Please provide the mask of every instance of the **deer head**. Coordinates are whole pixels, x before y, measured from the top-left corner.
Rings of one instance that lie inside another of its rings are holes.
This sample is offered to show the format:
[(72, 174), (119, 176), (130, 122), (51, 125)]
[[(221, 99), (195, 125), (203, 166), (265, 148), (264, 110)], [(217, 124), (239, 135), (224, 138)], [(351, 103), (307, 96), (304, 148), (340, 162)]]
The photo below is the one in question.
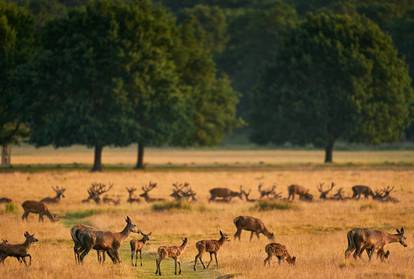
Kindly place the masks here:
[(403, 246), (406, 247), (407, 247), (406, 240), (406, 238), (404, 234), (404, 229), (403, 227), (399, 230), (400, 229), (396, 229), (399, 243)]

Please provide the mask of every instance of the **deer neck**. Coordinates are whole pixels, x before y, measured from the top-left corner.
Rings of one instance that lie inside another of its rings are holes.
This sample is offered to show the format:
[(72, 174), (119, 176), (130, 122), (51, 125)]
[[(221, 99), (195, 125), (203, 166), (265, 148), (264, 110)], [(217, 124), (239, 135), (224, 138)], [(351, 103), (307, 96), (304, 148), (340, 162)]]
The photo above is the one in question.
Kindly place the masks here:
[(143, 237), (141, 240), (138, 241), (142, 243), (145, 244), (147, 240)]
[(220, 238), (218, 241), (219, 246), (222, 246), (224, 244), (225, 240), (225, 239), (223, 236), (221, 237)]
[(385, 238), (385, 242), (388, 243), (392, 243), (401, 241), (400, 240), (399, 235), (393, 234), (389, 234), (387, 233)]
[(26, 250), (29, 249), (32, 243), (33, 242), (30, 242), (27, 238), (22, 245), (24, 247), (25, 247)]
[(127, 224), (124, 229), (120, 232), (119, 233), (118, 232), (120, 241), (122, 241), (128, 237), (130, 233), (130, 229), (128, 224)]
[(180, 253), (186, 248), (187, 242), (188, 241), (186, 241), (182, 243), (178, 248), (180, 251)]

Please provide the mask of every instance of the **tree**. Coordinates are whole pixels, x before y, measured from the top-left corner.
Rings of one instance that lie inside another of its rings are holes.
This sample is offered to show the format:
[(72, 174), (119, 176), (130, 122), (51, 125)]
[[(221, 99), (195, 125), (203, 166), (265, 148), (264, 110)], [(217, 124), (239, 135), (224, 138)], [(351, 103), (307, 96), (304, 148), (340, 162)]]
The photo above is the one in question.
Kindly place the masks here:
[[(31, 124), (33, 132), (31, 141), (38, 146), (52, 144), (56, 147), (68, 146), (76, 143), (95, 148), (93, 171), (99, 171), (102, 167), (101, 160), (103, 147), (110, 145), (124, 146), (147, 138), (149, 133), (156, 133), (158, 127), (150, 130), (151, 123), (145, 123), (151, 116), (158, 120), (156, 100), (170, 101), (178, 94), (174, 86), (176, 76), (172, 62), (165, 59), (166, 48), (162, 47), (169, 44), (169, 21), (163, 23), (163, 18), (157, 18), (148, 1), (93, 1), (84, 8), (70, 11), (67, 17), (54, 20), (46, 24), (42, 42), (44, 49), (37, 59), (37, 69), (39, 74), (35, 81), (37, 90), (36, 103)], [(167, 126), (164, 122), (158, 126)]]
[(413, 94), (406, 64), (398, 55), (390, 37), (382, 32), (373, 22), (363, 17), (355, 16), (337, 15), (325, 12), (308, 15), (300, 25), (294, 29), (285, 44), (264, 74), (254, 97), (254, 105), (251, 116), (252, 138), (256, 143), (283, 143), (288, 141), (295, 144), (312, 144), (325, 148), (325, 162), (332, 162), (332, 153), (335, 142), (339, 139), (355, 142), (364, 142), (376, 144), (399, 139), (408, 122), (410, 106)]
[(26, 96), (23, 89), (24, 84), (19, 82), (21, 78), (22, 69), (27, 62), (31, 59), (34, 49), (33, 28), (33, 19), (27, 10), (18, 7), (14, 4), (9, 4), (0, 2), (0, 103), (0, 144), (2, 147), (2, 157), (1, 164), (7, 166), (11, 164), (11, 149), (10, 144), (19, 142), (23, 137), (27, 135), (27, 129), (25, 123), (25, 111), (26, 113), (25, 100)]

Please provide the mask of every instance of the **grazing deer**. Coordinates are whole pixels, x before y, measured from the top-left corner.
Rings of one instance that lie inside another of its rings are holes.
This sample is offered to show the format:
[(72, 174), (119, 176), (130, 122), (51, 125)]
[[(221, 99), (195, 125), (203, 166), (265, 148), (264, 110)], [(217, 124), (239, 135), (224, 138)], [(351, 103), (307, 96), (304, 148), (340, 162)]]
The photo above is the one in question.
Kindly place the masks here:
[(22, 220), (28, 220), (28, 217), (30, 213), (37, 214), (39, 214), (39, 221), (43, 222), (44, 220), (43, 216), (46, 215), (49, 219), (52, 223), (53, 222), (57, 221), (57, 217), (56, 215), (52, 215), (48, 209), (48, 207), (43, 202), (28, 200), (22, 203), (22, 206), (24, 210), (24, 212), (22, 216)]
[(306, 189), (305, 187), (295, 184), (291, 184), (293, 185), (288, 186), (288, 200), (290, 200), (290, 199), (294, 200), (296, 194), (299, 195), (300, 199), (303, 200), (311, 201), (313, 200), (313, 196), (309, 193), (309, 189)]
[(5, 197), (1, 197), (0, 200), (0, 204), (5, 203), (9, 203), (13, 201), (9, 198)]
[(241, 234), (242, 230), (251, 231), (250, 240), (251, 241), (253, 237), (254, 232), (259, 240), (259, 234), (261, 233), (265, 235), (269, 240), (274, 240), (274, 234), (268, 231), (263, 222), (259, 219), (254, 217), (248, 216), (237, 216), (233, 221), (237, 229), (237, 230), (234, 236), (235, 238), (241, 240)]
[(128, 196), (129, 196), (127, 200), (127, 202), (132, 204), (133, 203), (137, 203), (141, 202), (140, 198), (134, 197), (134, 192), (138, 189), (133, 187), (128, 188), (127, 186), (126, 190), (128, 191)]
[(217, 240), (201, 240), (196, 243), (196, 247), (198, 251), (197, 255), (195, 257), (194, 266), (193, 268), (195, 272), (196, 270), (196, 266), (198, 259), (202, 265), (205, 270), (206, 268), (202, 260), (202, 256), (204, 252), (208, 252), (210, 255), (210, 260), (207, 266), (207, 269), (212, 261), (212, 255), (214, 255), (216, 263), (218, 269), (218, 265), (217, 254), (222, 245), (227, 241), (230, 241), (229, 237), (221, 231), (220, 232), (220, 238)]
[(332, 182), (330, 187), (326, 189), (323, 188), (324, 183), (320, 183), (319, 187), (318, 185), (318, 190), (320, 193), (320, 199), (323, 200), (327, 200), (328, 198), (328, 196), (327, 196), (329, 192), (333, 189), (335, 185), (334, 182)]
[(134, 254), (135, 256), (135, 266), (137, 266), (138, 254), (139, 252), (140, 258), (140, 264), (142, 267), (142, 250), (146, 243), (146, 242), (150, 240), (149, 235), (150, 237), (152, 233), (151, 232), (147, 234), (146, 234), (141, 231), (138, 232), (143, 236), (142, 239), (138, 240), (139, 239), (134, 239), (130, 241), (131, 257), (131, 262), (133, 267), (134, 265)]
[(89, 201), (93, 201), (97, 204), (100, 204), (101, 202), (101, 195), (111, 190), (113, 186), (113, 184), (106, 186), (105, 184), (101, 183), (92, 183), (90, 187), (89, 187), (87, 191), (88, 193), (88, 197), (85, 199), (81, 201), (84, 203), (88, 203)]
[(64, 194), (64, 193), (66, 190), (65, 188), (61, 188), (58, 186), (54, 187), (52, 187), (53, 191), (55, 191), (56, 194), (55, 197), (48, 197), (44, 198), (41, 200), (40, 201), (44, 203), (53, 203), (51, 204), (59, 203), (61, 199), (65, 197)]
[(258, 187), (258, 189), (260, 196), (259, 200), (260, 199), (271, 199), (276, 197), (274, 196), (278, 196), (275, 191), (277, 186), (275, 185), (273, 185), (271, 189), (263, 189), (263, 184), (259, 184)]
[(288, 252), (285, 246), (281, 244), (277, 243), (270, 243), (265, 246), (265, 252), (267, 253), (267, 257), (264, 261), (264, 265), (268, 264), (270, 267), (270, 263), (273, 256), (277, 257), (279, 265), (280, 265), (282, 261), (286, 260), (289, 264), (294, 265), (296, 261), (296, 257), (292, 257)]
[(183, 252), (186, 247), (188, 242), (188, 238), (184, 238), (182, 244), (179, 246), (160, 246), (157, 251), (156, 266), (156, 270), (155, 274), (161, 275), (161, 271), (160, 266), (162, 260), (168, 257), (174, 259), (175, 269), (175, 275), (177, 275), (177, 263), (179, 267), (179, 271), (178, 274), (181, 274), (181, 263), (179, 259), (180, 256)]
[(352, 198), (355, 199), (359, 200), (362, 194), (367, 199), (370, 195), (373, 197), (374, 197), (374, 193), (370, 187), (365, 185), (354, 185), (352, 188), (353, 195)]
[[(5, 243), (3, 242), (0, 246), (0, 263), (4, 263), (4, 260), (8, 257), (13, 257), (17, 258), (19, 262), (24, 262), (26, 266), (31, 265), (32, 258), (31, 256), (28, 252), (29, 249), (32, 244), (38, 241), (39, 240), (35, 238), (34, 234), (32, 235), (27, 232), (26, 231), (24, 235), (26, 239), (23, 244), (11, 244)], [(26, 262), (26, 258), (29, 258), (29, 263)]]
[(149, 196), (149, 192), (156, 188), (157, 184), (157, 183), (148, 182), (150, 183), (146, 186), (142, 186), (142, 188), (141, 188), (143, 192), (140, 196), (141, 198), (142, 196), (147, 203), (161, 201), (165, 201), (165, 199), (161, 198), (152, 198)]
[(81, 264), (85, 257), (89, 252), (92, 249), (105, 252), (109, 255), (113, 263), (120, 263), (119, 253), (118, 251), (121, 243), (128, 237), (131, 232), (136, 232), (136, 226), (128, 216), (127, 216), (125, 220), (127, 224), (121, 232), (114, 233), (109, 231), (89, 230), (83, 230), (79, 231), (76, 235), (76, 241), (80, 243), (82, 251), (79, 257)]
[[(364, 250), (366, 250), (370, 261), (373, 253), (376, 251), (378, 256), (378, 251), (382, 251), (379, 253), (385, 256), (384, 245), (395, 242), (399, 242), (402, 246), (407, 247), (406, 240), (404, 233), (404, 229), (396, 230), (398, 234), (390, 234), (386, 232), (375, 230), (368, 229), (364, 228), (354, 228), (347, 233), (348, 246), (345, 252), (345, 257), (348, 258), (353, 251), (355, 251), (353, 255), (354, 258), (360, 257)], [(384, 259), (380, 254), (382, 260)], [(389, 252), (387, 256), (388, 258)]]
[(214, 188), (210, 189), (210, 197), (209, 202), (216, 201), (217, 198), (221, 198), (221, 200), (225, 202), (229, 202), (235, 197), (242, 199), (243, 194), (243, 190), (241, 185), (240, 187), (240, 191), (238, 192), (232, 190), (228, 188)]

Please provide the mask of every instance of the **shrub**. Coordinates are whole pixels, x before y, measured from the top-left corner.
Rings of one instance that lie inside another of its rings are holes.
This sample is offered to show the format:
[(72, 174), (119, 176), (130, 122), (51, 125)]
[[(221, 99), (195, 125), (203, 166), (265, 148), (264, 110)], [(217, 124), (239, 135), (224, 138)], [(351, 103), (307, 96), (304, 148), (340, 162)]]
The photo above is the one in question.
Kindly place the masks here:
[(155, 211), (161, 212), (161, 211), (180, 210), (191, 210), (192, 208), (191, 204), (187, 202), (181, 201), (164, 201), (166, 202), (162, 202), (154, 203), (152, 206), (152, 210)]
[(15, 204), (11, 202), (9, 204), (8, 202), (5, 206), (5, 213), (14, 214), (18, 213), (17, 212), (17, 208)]

